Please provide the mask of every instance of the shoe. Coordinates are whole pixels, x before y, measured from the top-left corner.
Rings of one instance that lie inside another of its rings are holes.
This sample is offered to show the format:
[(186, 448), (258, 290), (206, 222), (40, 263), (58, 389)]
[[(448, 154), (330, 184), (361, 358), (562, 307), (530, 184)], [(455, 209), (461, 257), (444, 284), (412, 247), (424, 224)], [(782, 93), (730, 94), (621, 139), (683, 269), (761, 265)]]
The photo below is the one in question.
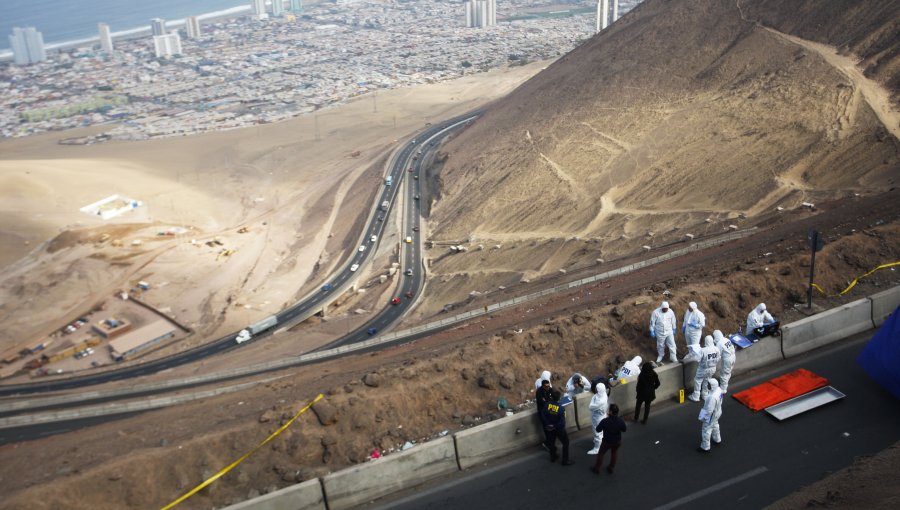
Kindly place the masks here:
[(575, 464), (573, 461), (569, 460), (565, 460), (561, 462), (561, 465), (566, 466), (574, 465)]
[(599, 452), (599, 448), (595, 448), (590, 450), (586, 453), (589, 455), (597, 455)]
[(607, 471), (610, 475), (614, 473), (614, 471), (611, 467), (607, 467)]
[(711, 444), (714, 445), (719, 445), (723, 442), (721, 441), (717, 441), (719, 442), (712, 441)]
[(688, 396), (688, 400), (692, 401), (693, 402), (699, 402), (700, 400), (700, 399), (691, 395), (692, 396)]
[(700, 453), (706, 454), (710, 453), (710, 450), (703, 449), (702, 447), (698, 447), (697, 450)]
[(671, 359), (670, 357), (670, 362), (673, 363), (678, 363), (678, 362), (677, 358), (673, 357)]
[(592, 473), (599, 475), (599, 469), (595, 466), (589, 468)]
[(660, 363), (662, 361), (662, 357), (661, 356), (656, 359), (656, 363)]

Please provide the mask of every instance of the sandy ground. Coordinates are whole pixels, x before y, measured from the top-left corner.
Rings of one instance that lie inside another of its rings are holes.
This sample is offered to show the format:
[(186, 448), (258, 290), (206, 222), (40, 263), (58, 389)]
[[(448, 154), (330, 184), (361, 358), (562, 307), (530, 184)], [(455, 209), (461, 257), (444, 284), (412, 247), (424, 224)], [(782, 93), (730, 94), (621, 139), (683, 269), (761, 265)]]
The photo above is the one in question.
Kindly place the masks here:
[[(275, 312), (319, 283), (312, 278), (326, 273), (346, 256), (346, 247), (355, 243), (361, 211), (367, 210), (378, 187), (384, 159), (399, 141), (434, 121), (463, 113), (510, 91), (546, 64), (536, 63), (445, 83), (379, 93), (376, 101), (369, 98), (278, 124), (187, 138), (133, 143), (108, 143), (84, 147), (56, 145), (56, 140), (73, 135), (69, 131), (0, 143), (0, 304), (0, 351), (48, 334), (90, 306), (145, 279), (155, 288), (145, 299), (197, 330), (196, 337), (175, 347), (179, 349), (221, 332), (233, 330)], [(107, 222), (80, 212), (79, 208), (116, 193), (141, 200), (144, 206)], [(161, 238), (157, 233), (171, 227), (186, 228), (186, 234)], [(204, 246), (211, 239), (219, 239), (223, 246)], [(248, 227), (248, 233), (237, 234), (239, 227)]]

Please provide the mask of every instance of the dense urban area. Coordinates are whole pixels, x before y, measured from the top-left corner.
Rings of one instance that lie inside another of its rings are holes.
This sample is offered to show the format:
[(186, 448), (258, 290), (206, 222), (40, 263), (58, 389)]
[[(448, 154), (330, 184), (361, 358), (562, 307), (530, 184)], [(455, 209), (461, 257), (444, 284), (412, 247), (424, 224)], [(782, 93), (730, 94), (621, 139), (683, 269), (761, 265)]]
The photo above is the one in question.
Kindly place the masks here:
[[(467, 29), (464, 3), (427, 0), (416, 2), (356, 2), (348, 4), (312, 4), (299, 14), (265, 18), (249, 15), (203, 22), (196, 37), (182, 37), (181, 54), (158, 58), (151, 36), (116, 41), (112, 52), (101, 51), (99, 43), (47, 54), (47, 61), (26, 65), (4, 64), (0, 71), (0, 136), (6, 138), (117, 121), (118, 126), (99, 135), (69, 140), (73, 143), (91, 143), (108, 139), (129, 140), (182, 135), (268, 123), (310, 112), (377, 90), (437, 82), (504, 66), (561, 56), (595, 33), (595, 3), (558, 5), (518, 1), (500, 3), (497, 25)], [(621, 3), (619, 16), (638, 3)], [(373, 108), (377, 108), (377, 94), (373, 99)]]

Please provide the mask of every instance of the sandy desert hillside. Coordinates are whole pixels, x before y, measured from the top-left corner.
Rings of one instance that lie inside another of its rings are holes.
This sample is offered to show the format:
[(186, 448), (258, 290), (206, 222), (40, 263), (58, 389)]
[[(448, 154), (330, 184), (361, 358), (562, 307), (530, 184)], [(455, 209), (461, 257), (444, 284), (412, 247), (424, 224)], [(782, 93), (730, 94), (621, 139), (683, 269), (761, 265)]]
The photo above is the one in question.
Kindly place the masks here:
[[(472, 291), (484, 291), (565, 270), (571, 270), (686, 238), (720, 233), (731, 224), (741, 228), (769, 220), (777, 211), (840, 196), (880, 193), (897, 184), (900, 177), (900, 125), (889, 95), (896, 92), (898, 39), (896, 33), (900, 2), (763, 2), (723, 0), (676, 2), (648, 0), (628, 15), (518, 88), (446, 147), (446, 161), (436, 177), (439, 197), (431, 208), (433, 293), (452, 303), (465, 299)], [(468, 242), (469, 252), (448, 256), (450, 242)], [(815, 41), (839, 46), (842, 54)]]

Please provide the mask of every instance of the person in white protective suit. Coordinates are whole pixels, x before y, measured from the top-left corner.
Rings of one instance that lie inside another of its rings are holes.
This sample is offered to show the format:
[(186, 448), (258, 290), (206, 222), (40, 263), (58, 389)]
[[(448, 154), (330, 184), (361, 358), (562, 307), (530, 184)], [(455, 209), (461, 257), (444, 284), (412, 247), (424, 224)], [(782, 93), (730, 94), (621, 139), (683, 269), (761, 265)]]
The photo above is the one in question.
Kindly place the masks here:
[(694, 386), (693, 393), (688, 397), (690, 401), (698, 402), (707, 395), (707, 382), (711, 380), (715, 374), (717, 368), (719, 356), (719, 351), (715, 344), (712, 336), (707, 335), (704, 340), (705, 344), (700, 353), (700, 358), (694, 380)]
[(720, 387), (723, 393), (727, 392), (728, 383), (732, 373), (734, 363), (736, 358), (734, 346), (730, 339), (724, 336), (720, 330), (714, 330), (713, 336), (720, 354), (720, 366), (719, 373)]
[(755, 309), (748, 314), (745, 335), (749, 335), (753, 333), (755, 329), (775, 321), (774, 317), (767, 312), (766, 306), (764, 303), (760, 303)]
[(710, 392), (705, 398), (703, 407), (700, 412), (698, 418), (701, 423), (701, 443), (698, 449), (701, 453), (709, 453), (711, 446), (711, 442), (717, 444), (722, 442), (719, 424), (719, 420), (722, 413), (723, 393), (716, 380), (712, 379), (709, 383), (710, 385)]
[(543, 371), (540, 376), (535, 382), (535, 390), (538, 390), (541, 386), (541, 382), (544, 380), (549, 381), (547, 382), (551, 381), (551, 372), (549, 371)]
[(677, 361), (674, 335), (677, 330), (677, 320), (675, 314), (669, 307), (669, 303), (664, 301), (651, 315), (650, 324), (650, 336), (656, 339), (657, 343), (658, 357), (656, 362), (660, 364), (665, 354), (665, 349), (668, 348), (670, 359), (673, 363)]
[(690, 302), (684, 316), (683, 329), (685, 340), (688, 346), (695, 344), (699, 345), (702, 337), (702, 331), (705, 326), (705, 315), (698, 308), (696, 302)]
[(600, 421), (607, 416), (608, 402), (608, 391), (606, 386), (601, 382), (597, 382), (594, 388), (594, 394), (589, 405), (589, 409), (591, 413), (592, 427), (594, 431), (593, 440), (593, 448), (586, 453), (592, 455), (596, 455), (599, 451), (603, 436), (602, 430), (598, 432), (597, 429)]
[(623, 365), (615, 374), (614, 380), (629, 379), (635, 379), (639, 374), (641, 369), (642, 357), (640, 356), (636, 356), (630, 360), (626, 361)]
[(585, 377), (579, 373), (574, 373), (569, 379), (566, 384), (566, 394), (572, 399), (574, 399), (576, 395), (590, 388), (590, 381)]

